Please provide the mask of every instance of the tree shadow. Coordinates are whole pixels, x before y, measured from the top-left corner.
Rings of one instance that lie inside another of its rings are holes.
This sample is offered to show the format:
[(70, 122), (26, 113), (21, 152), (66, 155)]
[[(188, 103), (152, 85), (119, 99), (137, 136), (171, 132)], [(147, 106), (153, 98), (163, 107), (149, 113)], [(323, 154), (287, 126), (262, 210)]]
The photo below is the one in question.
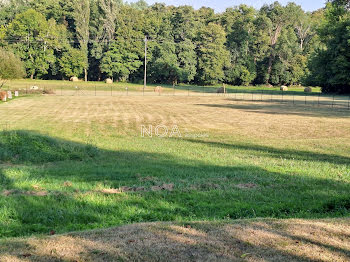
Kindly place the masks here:
[[(0, 237), (11, 237), (35, 234), (48, 234), (53, 230), (58, 233), (113, 226), (138, 222), (186, 220), (212, 220), (230, 218), (277, 217), (281, 218), (296, 217), (309, 217), (342, 216), (349, 210), (345, 201), (331, 209), (330, 202), (346, 198), (350, 189), (350, 184), (326, 178), (317, 178), (278, 172), (271, 172), (255, 166), (222, 166), (209, 164), (199, 160), (189, 160), (166, 154), (128, 151), (108, 151), (91, 146), (49, 137), (29, 131), (0, 132), (1, 145), (0, 154), (0, 208)], [(264, 150), (274, 157), (284, 156), (291, 157), (295, 154), (304, 160), (332, 161), (338, 164), (348, 164), (349, 159), (345, 157), (326, 155), (316, 155), (306, 152), (293, 152), (264, 147), (240, 145), (236, 148), (251, 150)], [(100, 191), (101, 188), (118, 188), (124, 186), (141, 190), (129, 191), (113, 194), (107, 194)], [(37, 183), (47, 194), (40, 196), (27, 192), (38, 190), (33, 188)], [(154, 186), (159, 187), (165, 183), (172, 183), (171, 189), (153, 190)], [(232, 148), (236, 146), (218, 143), (212, 143), (208, 145)], [(8, 195), (1, 194), (6, 190), (16, 190)], [(73, 185), (64, 186), (67, 181)], [(337, 192), (336, 196), (329, 192)]]
[(309, 106), (299, 105), (294, 105), (289, 102), (268, 102), (268, 104), (264, 103), (236, 104), (198, 104), (199, 106), (203, 106), (217, 108), (226, 108), (231, 109), (242, 110), (249, 113), (265, 114), (272, 115), (292, 115), (310, 117), (316, 117), (339, 118), (350, 118), (350, 112), (347, 107), (334, 109), (327, 107), (322, 106), (320, 107), (308, 105)]
[[(350, 252), (347, 248), (348, 241), (341, 241), (338, 235), (330, 234), (326, 229), (340, 225), (345, 228), (350, 222), (339, 223), (334, 220), (325, 220), (321, 226), (316, 220), (275, 220), (257, 219), (245, 221), (205, 222), (197, 222), (183, 223), (179, 222), (163, 223), (146, 223), (130, 225), (100, 230), (87, 231), (82, 233), (73, 233), (47, 238), (16, 240), (11, 240), (0, 247), (0, 254), (20, 258), (27, 254), (26, 261), (78, 261), (82, 260), (101, 261), (243, 261), (247, 260), (282, 261), (321, 261), (326, 257), (330, 260), (341, 261), (348, 257)], [(323, 239), (318, 241), (320, 233)]]
[(262, 145), (252, 144), (239, 143), (231, 144), (227, 143), (196, 139), (190, 139), (186, 138), (185, 140), (195, 144), (204, 144), (213, 147), (232, 149), (246, 150), (250, 152), (250, 154), (257, 156), (265, 156), (272, 157), (278, 159), (300, 160), (304, 161), (323, 162), (327, 162), (333, 164), (343, 165), (350, 166), (350, 157), (331, 154), (320, 153), (302, 150), (294, 149), (280, 149), (272, 147)]

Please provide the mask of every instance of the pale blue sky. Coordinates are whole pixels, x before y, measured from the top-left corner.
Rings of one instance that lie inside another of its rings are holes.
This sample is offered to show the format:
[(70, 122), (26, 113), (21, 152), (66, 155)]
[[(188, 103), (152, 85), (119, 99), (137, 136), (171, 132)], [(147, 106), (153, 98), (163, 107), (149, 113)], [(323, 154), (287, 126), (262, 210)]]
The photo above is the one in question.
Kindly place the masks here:
[[(197, 9), (203, 6), (211, 7), (217, 12), (222, 12), (228, 7), (239, 5), (243, 3), (252, 6), (256, 8), (260, 8), (263, 4), (268, 3), (273, 3), (275, 0), (234, 0), (193, 0), (145, 0), (150, 4), (157, 2), (165, 3), (168, 5), (176, 5), (174, 6), (183, 5), (192, 5)], [(313, 11), (325, 6), (326, 0), (296, 0), (292, 1), (288, 0), (280, 0), (279, 2), (283, 4), (287, 4), (289, 2), (294, 2), (302, 6), (305, 11)], [(131, 0), (128, 2), (134, 2), (138, 0)]]

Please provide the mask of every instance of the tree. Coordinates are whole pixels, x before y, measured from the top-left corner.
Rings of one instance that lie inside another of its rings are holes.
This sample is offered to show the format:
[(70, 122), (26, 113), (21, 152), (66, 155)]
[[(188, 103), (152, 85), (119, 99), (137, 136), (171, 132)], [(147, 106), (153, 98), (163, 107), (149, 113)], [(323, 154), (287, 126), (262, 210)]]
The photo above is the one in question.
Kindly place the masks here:
[(258, 30), (255, 24), (256, 16), (256, 10), (243, 4), (238, 7), (227, 9), (221, 19), (221, 24), (225, 27), (227, 34), (227, 40), (226, 45), (231, 54), (230, 58), (231, 62), (225, 72), (227, 82), (232, 84), (241, 85), (248, 85), (256, 78), (256, 69), (255, 62), (257, 61), (255, 45), (256, 35), (253, 33)]
[(224, 67), (228, 65), (229, 59), (229, 54), (226, 48), (225, 49), (226, 35), (224, 29), (219, 25), (214, 23), (210, 23), (199, 32), (198, 40), (199, 38), (198, 57), (198, 76), (197, 74), (198, 81), (204, 84), (214, 84), (225, 79)]
[(130, 74), (137, 70), (142, 64), (142, 62), (136, 52), (133, 53), (126, 40), (118, 39), (117, 41), (113, 42), (109, 45), (108, 50), (104, 55), (101, 61), (101, 71), (107, 75), (107, 76), (112, 78), (116, 78), (120, 80), (128, 80)]
[[(120, 0), (0, 0), (0, 47), (13, 50), (23, 60), (28, 76), (49, 79), (67, 77), (84, 73), (85, 80), (100, 80), (106, 76), (124, 80), (141, 82), (144, 75), (144, 66), (139, 66), (144, 60), (144, 37), (148, 37), (148, 81), (172, 83), (185, 82), (212, 84), (223, 81), (237, 85), (264, 84), (298, 84), (307, 79), (309, 83), (321, 85), (343, 85), (347, 78), (346, 74), (348, 57), (347, 50), (348, 31), (346, 21), (350, 6), (346, 0), (333, 0), (326, 11), (320, 10), (310, 13), (304, 12), (301, 7), (293, 3), (283, 6), (277, 2), (270, 5), (265, 5), (259, 10), (243, 5), (227, 9), (224, 13), (216, 14), (213, 9), (204, 7), (196, 11), (190, 6), (168, 6), (164, 4), (147, 5), (145, 1), (141, 0), (135, 3), (124, 3)], [(335, 60), (329, 64), (324, 61), (328, 57)]]
[(273, 64), (276, 56), (275, 49), (280, 35), (284, 26), (289, 23), (287, 9), (282, 6), (277, 2), (272, 3), (274, 4), (268, 5), (264, 5), (260, 11), (260, 15), (265, 16), (266, 18), (269, 38), (270, 38), (270, 48), (268, 60), (267, 71), (265, 78), (265, 84), (269, 83), (271, 75)]
[(130, 6), (135, 9), (142, 10), (147, 9), (148, 7), (148, 5), (146, 1), (144, 0), (137, 0), (139, 1), (130, 3)]
[(163, 22), (159, 29), (159, 33), (162, 37), (162, 41), (153, 46), (152, 53), (152, 58), (150, 61), (150, 70), (149, 70), (151, 79), (156, 82), (162, 82), (176, 84), (179, 82), (189, 82), (194, 79), (196, 72), (196, 54), (194, 42), (196, 26), (196, 22), (193, 16), (194, 12), (193, 8), (185, 6), (186, 7), (171, 8), (164, 12), (162, 18)]
[(89, 44), (89, 78), (95, 80), (99, 80), (102, 78), (101, 65), (101, 60), (104, 53), (108, 51), (108, 45), (110, 41), (114, 40), (115, 36), (117, 15), (120, 10), (119, 9), (123, 1), (117, 0), (91, 0), (90, 7), (90, 13), (89, 32), (91, 40)]
[(86, 82), (88, 79), (88, 45), (90, 33), (89, 35), (90, 10), (90, 1), (88, 0), (73, 0), (75, 1), (74, 10), (74, 14), (73, 14), (75, 22), (76, 36), (78, 40), (80, 47), (81, 50), (84, 55), (84, 78)]
[(70, 47), (69, 49), (64, 52), (63, 52), (62, 56), (59, 60), (59, 64), (61, 73), (66, 77), (69, 79), (70, 77), (74, 76), (78, 77), (83, 73), (85, 66), (85, 54), (79, 49), (74, 48)]
[(32, 9), (26, 11), (16, 16), (16, 17), (8, 27), (6, 31), (6, 37), (8, 41), (12, 43), (12, 46), (15, 51), (24, 62), (27, 73), (28, 73), (32, 79), (36, 75), (41, 76), (46, 74), (51, 64), (55, 63), (54, 49), (58, 44), (58, 37), (57, 33), (60, 31), (57, 26), (54, 20), (46, 21), (44, 16)]
[(310, 74), (307, 81), (312, 84), (322, 86), (322, 92), (329, 92), (350, 93), (350, 42), (350, 14), (348, 2), (339, 0), (327, 4), (327, 7), (325, 13), (325, 21), (319, 31), (321, 41), (324, 45), (312, 57), (309, 63)]
[(5, 49), (0, 48), (0, 79), (6, 80), (9, 79), (13, 79), (22, 78), (25, 74), (25, 72), (24, 67), (22, 62), (13, 52), (4, 50)]
[(178, 68), (176, 77), (174, 77), (173, 81), (174, 83), (181, 82), (189, 82), (193, 80), (196, 74), (197, 69), (196, 68), (197, 61), (196, 60), (196, 46), (194, 42), (196, 37), (196, 32), (199, 28), (198, 21), (194, 20), (195, 13), (192, 7), (185, 6), (173, 9), (173, 11), (170, 20), (172, 29), (171, 29), (173, 40), (175, 43), (175, 52), (177, 59)]

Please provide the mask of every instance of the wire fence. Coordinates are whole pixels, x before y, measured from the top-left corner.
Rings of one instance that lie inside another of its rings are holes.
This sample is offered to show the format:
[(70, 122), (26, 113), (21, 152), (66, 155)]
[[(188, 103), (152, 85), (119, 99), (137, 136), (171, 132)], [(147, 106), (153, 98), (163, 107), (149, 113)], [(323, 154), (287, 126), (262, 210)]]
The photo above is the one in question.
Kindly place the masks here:
[(218, 88), (210, 87), (186, 86), (178, 86), (171, 88), (161, 88), (161, 92), (150, 86), (145, 89), (139, 87), (127, 86), (124, 87), (120, 86), (86, 86), (79, 86), (42, 87), (34, 90), (33, 87), (27, 87), (15, 88), (7, 87), (7, 90), (18, 90), (23, 94), (32, 94), (41, 93), (59, 96), (110, 96), (114, 97), (121, 96), (176, 96), (199, 97), (223, 97), (235, 101), (242, 101), (280, 103), (284, 103), (298, 106), (302, 105), (307, 106), (324, 107), (343, 110), (350, 110), (350, 96), (335, 94), (324, 94), (317, 92), (306, 93), (301, 91), (284, 91), (257, 89), (253, 90), (229, 88), (226, 89), (226, 93), (217, 93)]

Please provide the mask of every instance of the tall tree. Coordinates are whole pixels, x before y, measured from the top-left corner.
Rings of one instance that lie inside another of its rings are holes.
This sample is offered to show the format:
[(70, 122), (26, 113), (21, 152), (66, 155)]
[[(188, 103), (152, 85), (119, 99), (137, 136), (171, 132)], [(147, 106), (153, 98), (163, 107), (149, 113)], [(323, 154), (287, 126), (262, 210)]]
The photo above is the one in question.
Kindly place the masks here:
[(276, 56), (275, 49), (280, 35), (284, 26), (289, 23), (287, 9), (282, 6), (279, 2), (275, 2), (270, 5), (264, 5), (260, 11), (260, 15), (267, 17), (268, 27), (268, 33), (270, 40), (270, 48), (268, 60), (267, 70), (265, 78), (265, 83), (269, 82), (271, 74), (274, 61)]
[(226, 45), (231, 54), (230, 58), (231, 62), (225, 73), (226, 73), (226, 80), (230, 83), (240, 85), (248, 85), (256, 78), (256, 71), (255, 64), (256, 58), (254, 44), (255, 46), (255, 36), (254, 32), (258, 30), (255, 25), (256, 15), (256, 10), (243, 4), (238, 7), (227, 9), (221, 18), (221, 22), (225, 28), (227, 33), (227, 40)]
[(224, 30), (220, 25), (214, 23), (210, 23), (199, 32), (198, 62), (198, 81), (204, 84), (214, 84), (221, 81), (224, 81), (225, 77), (224, 71), (224, 67), (228, 65), (229, 59), (229, 54), (225, 46), (226, 38), (226, 34)]
[(309, 82), (313, 84), (322, 86), (324, 92), (329, 92), (350, 93), (350, 42), (350, 13), (348, 1), (337, 0), (327, 4), (325, 15), (325, 21), (319, 31), (321, 40), (324, 44), (324, 48), (320, 48), (309, 62), (309, 67), (311, 72), (309, 78)]
[(75, 0), (74, 11), (73, 17), (74, 15), (75, 24), (76, 36), (79, 43), (80, 47), (81, 50), (84, 55), (84, 76), (85, 81), (88, 81), (88, 46), (90, 33), (89, 35), (90, 10), (90, 1), (88, 0)]

